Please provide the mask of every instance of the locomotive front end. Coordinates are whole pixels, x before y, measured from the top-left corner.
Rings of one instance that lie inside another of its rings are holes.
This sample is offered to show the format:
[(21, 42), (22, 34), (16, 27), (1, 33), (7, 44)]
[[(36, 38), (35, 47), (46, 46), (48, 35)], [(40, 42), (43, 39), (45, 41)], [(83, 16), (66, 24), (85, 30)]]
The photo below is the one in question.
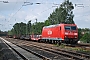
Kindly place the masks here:
[(78, 30), (76, 25), (71, 25), (73, 24), (69, 25), (65, 25), (64, 27), (65, 31), (64, 38), (66, 43), (77, 43), (78, 41)]

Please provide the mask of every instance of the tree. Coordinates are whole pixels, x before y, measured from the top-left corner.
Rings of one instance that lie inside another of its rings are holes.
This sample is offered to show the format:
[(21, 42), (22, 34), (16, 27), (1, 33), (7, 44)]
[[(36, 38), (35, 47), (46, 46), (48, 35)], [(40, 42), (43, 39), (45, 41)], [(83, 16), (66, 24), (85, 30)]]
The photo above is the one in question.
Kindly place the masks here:
[(43, 26), (44, 26), (44, 23), (42, 22), (37, 22), (36, 24), (32, 24), (31, 27), (31, 32), (34, 34), (41, 34)]
[(20, 24), (19, 22), (19, 33), (21, 36), (21, 34), (25, 35), (26, 33), (26, 23), (21, 22)]
[(78, 39), (80, 40), (82, 37), (82, 29), (80, 28), (78, 28)]
[(62, 15), (63, 19), (63, 22), (69, 24), (74, 24), (73, 17), (74, 17), (72, 9), (73, 11), (74, 7), (71, 1), (70, 3), (69, 0), (65, 0), (65, 2), (61, 4), (61, 7), (59, 8), (61, 8), (63, 12), (62, 13), (63, 17)]
[(90, 33), (85, 33), (81, 39), (79, 39), (85, 43), (90, 43)]
[(65, 23), (70, 24), (74, 24), (73, 17), (74, 17), (72, 9), (73, 11), (74, 7), (71, 1), (70, 3), (69, 0), (65, 0), (60, 6), (61, 7), (54, 9), (56, 10), (52, 12), (54, 13), (50, 14), (50, 16), (48, 18), (49, 22), (52, 24)]
[(8, 35), (13, 35), (13, 32), (9, 30), (8, 33)]
[(12, 31), (14, 36), (15, 35), (21, 35), (26, 33), (26, 24), (22, 22), (21, 23), (17, 23), (14, 25)]
[(46, 20), (44, 23), (45, 26), (47, 26), (51, 24), (49, 21), (50, 20)]
[(31, 21), (32, 20), (28, 21), (27, 26), (27, 33), (30, 34), (31, 34)]

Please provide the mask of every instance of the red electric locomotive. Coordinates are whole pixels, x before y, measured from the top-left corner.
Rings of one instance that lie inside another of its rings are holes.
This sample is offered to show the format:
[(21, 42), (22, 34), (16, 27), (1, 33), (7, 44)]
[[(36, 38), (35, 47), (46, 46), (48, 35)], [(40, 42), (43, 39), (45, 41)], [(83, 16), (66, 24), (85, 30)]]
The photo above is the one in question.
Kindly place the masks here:
[(63, 42), (73, 44), (73, 43), (77, 43), (78, 41), (78, 32), (77, 25), (75, 24), (58, 24), (56, 25), (52, 25), (43, 27), (42, 33), (42, 37), (43, 41), (48, 42), (46, 41), (53, 43), (59, 43)]

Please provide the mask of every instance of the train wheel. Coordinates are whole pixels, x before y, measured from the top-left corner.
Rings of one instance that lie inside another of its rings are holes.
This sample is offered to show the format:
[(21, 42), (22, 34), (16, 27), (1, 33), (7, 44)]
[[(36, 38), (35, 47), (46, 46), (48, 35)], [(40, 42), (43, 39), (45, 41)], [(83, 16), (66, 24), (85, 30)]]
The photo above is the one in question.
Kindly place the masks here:
[(47, 39), (46, 42), (47, 43), (50, 41)]
[(51, 44), (51, 40), (50, 40), (47, 42)]
[(54, 44), (54, 40), (52, 40), (52, 44)]
[(73, 41), (73, 44), (77, 44), (78, 41)]
[(60, 46), (61, 45), (61, 41), (58, 41), (58, 45)]
[(55, 44), (57, 44), (57, 41), (55, 39)]
[(39, 43), (41, 43), (41, 40), (38, 40)]
[(55, 44), (55, 40), (53, 40), (53, 44)]
[(44, 42), (46, 43), (46, 38)]
[(53, 42), (53, 40), (50, 40), (50, 44), (54, 43)]

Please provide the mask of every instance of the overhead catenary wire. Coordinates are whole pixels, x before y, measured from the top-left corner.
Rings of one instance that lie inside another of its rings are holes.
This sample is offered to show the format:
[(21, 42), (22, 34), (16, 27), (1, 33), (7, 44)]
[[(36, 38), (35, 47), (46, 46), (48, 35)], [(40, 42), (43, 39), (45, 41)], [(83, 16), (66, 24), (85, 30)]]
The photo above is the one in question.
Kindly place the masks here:
[[(12, 17), (13, 17), (21, 10), (23, 6), (31, 5), (35, 4), (39, 4), (37, 5), (42, 4), (51, 4), (55, 5), (59, 5), (61, 4), (53, 3), (43, 3), (39, 2), (35, 3), (27, 2), (27, 0), (26, 0), (22, 6), (14, 13), (10, 19), (11, 21)], [(30, 4), (27, 4), (28, 3)], [(49, 7), (49, 9), (50, 9), (50, 8)], [(43, 12), (44, 12), (44, 11), (43, 10)], [(41, 13), (42, 13), (42, 12), (41, 11)]]
[[(54, 4), (56, 3), (38, 3), (40, 2), (28, 4), (27, 5), (26, 3), (30, 3), (31, 2), (27, 2), (28, 1), (26, 0), (27, 1), (25, 2), (24, 3), (19, 9), (14, 13), (10, 19), (11, 21), (12, 17), (13, 17), (20, 11), (23, 6), (31, 5), (34, 4)], [(25, 4), (26, 4), (26, 5), (23, 5)], [(17, 5), (17, 2), (16, 3)], [(56, 5), (57, 5), (58, 4), (56, 4)]]
[[(61, 4), (51, 3), (41, 3), (39, 2), (35, 3), (27, 2), (27, 0), (26, 0), (22, 6), (21, 4), (21, 7), (11, 16), (10, 20), (21, 10), (23, 6), (24, 6), (36, 4), (50, 4), (59, 5)], [(16, 3), (17, 3), (17, 2), (16, 1)], [(30, 4), (27, 4), (28, 3)], [(25, 4), (26, 4), (27, 5), (25, 5)]]
[(18, 0), (17, 0), (13, 8), (13, 12), (18, 2)]
[[(26, 3), (23, 3), (19, 9), (14, 13), (10, 19), (11, 21), (12, 17), (13, 17), (21, 10), (23, 6), (22, 5)], [(28, 0), (26, 0), (26, 1), (27, 1)], [(17, 5), (17, 2), (16, 3)]]
[[(40, 14), (45, 12), (53, 8), (54, 7), (51, 7), (47, 9), (42, 11), (38, 14), (37, 13), (38, 17)], [(28, 20), (30, 20), (37, 19), (35, 17), (31, 17), (33, 18)]]
[[(30, 4), (27, 4), (22, 6), (33, 5), (33, 4), (52, 4), (52, 5), (59, 6), (60, 4), (56, 4), (56, 3), (40, 3), (40, 2), (37, 2), (37, 3), (31, 3), (31, 2), (27, 2), (27, 3), (30, 3)], [(37, 15), (40, 15), (41, 13), (43, 13), (49, 10), (48, 10), (53, 8), (53, 6), (45, 10), (42, 11), (38, 14)], [(32, 20), (33, 18), (29, 20)], [(34, 18), (37, 19), (34, 17)], [(26, 2), (25, 2), (26, 3)]]
[[(9, 16), (9, 20), (10, 20), (21, 10), (23, 6), (21, 4), (21, 7), (11, 16)], [(15, 3), (14, 7), (15, 9), (15, 5), (19, 2), (17, 1), (16, 0), (16, 4)], [(12, 25), (14, 24), (10, 24), (8, 25)], [(14, 12), (14, 8), (13, 10)], [(16, 19), (15, 20), (16, 22)], [(8, 20), (8, 22), (9, 22), (9, 21)]]
[(21, 6), (12, 16), (10, 19), (10, 21), (12, 17), (24, 6)]

